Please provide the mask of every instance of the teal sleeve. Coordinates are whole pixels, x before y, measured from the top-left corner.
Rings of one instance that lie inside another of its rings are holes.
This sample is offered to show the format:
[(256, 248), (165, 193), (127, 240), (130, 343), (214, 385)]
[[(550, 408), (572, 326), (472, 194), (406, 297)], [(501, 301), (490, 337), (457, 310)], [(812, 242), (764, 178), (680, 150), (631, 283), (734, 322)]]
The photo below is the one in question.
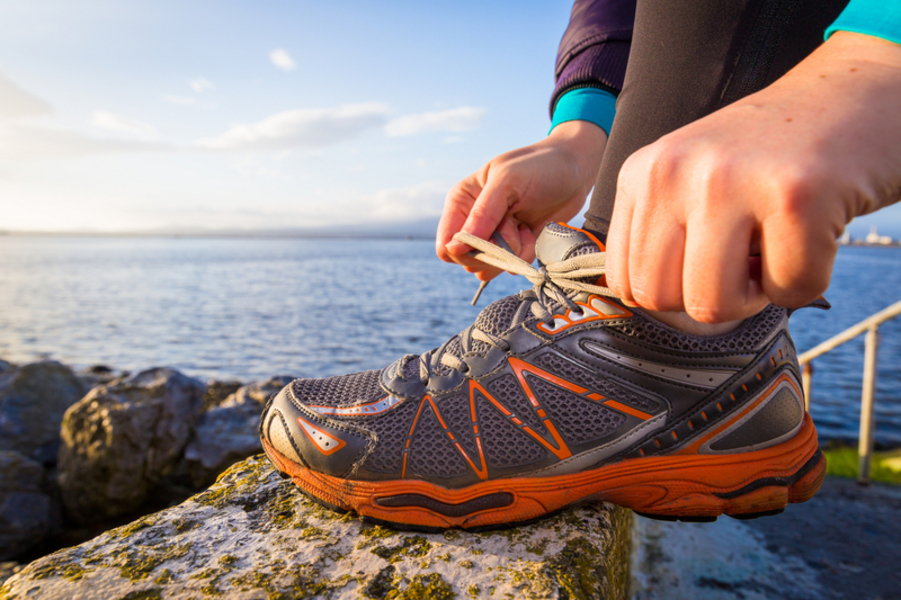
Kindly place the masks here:
[(827, 28), (825, 34), (826, 39), (836, 31), (847, 31), (879, 37), (897, 43), (901, 44), (901, 0), (852, 0), (834, 23)]
[(596, 88), (578, 88), (565, 93), (558, 99), (554, 108), (551, 129), (564, 122), (579, 120), (586, 121), (596, 124), (609, 134), (615, 116), (616, 96), (607, 91)]

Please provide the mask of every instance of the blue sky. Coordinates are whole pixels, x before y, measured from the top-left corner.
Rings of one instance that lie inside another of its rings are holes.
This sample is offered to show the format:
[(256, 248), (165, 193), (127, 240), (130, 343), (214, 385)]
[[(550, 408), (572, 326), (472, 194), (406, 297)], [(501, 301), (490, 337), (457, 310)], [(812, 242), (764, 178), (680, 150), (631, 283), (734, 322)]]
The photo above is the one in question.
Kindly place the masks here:
[[(570, 0), (429, 3), (415, 2), (246, 2), (224, 1), (0, 0), (0, 229), (58, 231), (134, 231), (177, 228), (240, 229), (359, 226), (436, 218), (448, 188), (498, 153), (536, 141), (546, 133), (556, 47), (569, 18)], [(896, 210), (879, 216), (879, 221), (901, 222)]]

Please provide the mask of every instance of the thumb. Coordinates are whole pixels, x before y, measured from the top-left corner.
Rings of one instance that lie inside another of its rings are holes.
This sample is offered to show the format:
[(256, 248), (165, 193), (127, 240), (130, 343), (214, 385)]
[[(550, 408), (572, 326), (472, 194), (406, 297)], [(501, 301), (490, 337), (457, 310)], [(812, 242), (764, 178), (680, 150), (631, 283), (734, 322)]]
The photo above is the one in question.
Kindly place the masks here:
[[(507, 195), (502, 186), (488, 182), (475, 202), (461, 230), (485, 240), (490, 239), (491, 235), (496, 231), (507, 213), (508, 208)], [(460, 256), (473, 249), (469, 246), (459, 241), (453, 240), (446, 245), (448, 253)]]

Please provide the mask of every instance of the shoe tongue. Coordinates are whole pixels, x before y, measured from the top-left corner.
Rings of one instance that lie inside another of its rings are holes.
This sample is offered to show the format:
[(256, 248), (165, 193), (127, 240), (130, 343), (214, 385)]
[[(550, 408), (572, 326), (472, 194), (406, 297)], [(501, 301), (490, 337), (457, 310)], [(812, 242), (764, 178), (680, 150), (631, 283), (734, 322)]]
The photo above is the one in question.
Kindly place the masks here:
[(540, 264), (543, 265), (572, 258), (580, 255), (600, 252), (604, 249), (600, 242), (590, 234), (582, 230), (557, 223), (550, 223), (544, 229), (536, 241), (536, 255)]

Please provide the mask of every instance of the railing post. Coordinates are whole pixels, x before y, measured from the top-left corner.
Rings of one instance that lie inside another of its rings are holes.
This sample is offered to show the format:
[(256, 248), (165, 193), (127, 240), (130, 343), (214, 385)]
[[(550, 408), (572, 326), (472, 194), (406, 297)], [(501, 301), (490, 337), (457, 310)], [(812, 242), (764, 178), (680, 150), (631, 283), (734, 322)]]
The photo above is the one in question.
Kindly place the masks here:
[(870, 484), (870, 468), (874, 442), (873, 438), (874, 418), (874, 399), (876, 384), (877, 350), (879, 342), (878, 325), (873, 325), (868, 331), (865, 338), (865, 349), (859, 441), (858, 453), (859, 459), (859, 470), (858, 483), (863, 485)]
[(811, 380), (813, 372), (812, 361), (802, 364), (802, 387), (804, 396), (805, 408), (806, 412), (810, 413), (810, 404)]

